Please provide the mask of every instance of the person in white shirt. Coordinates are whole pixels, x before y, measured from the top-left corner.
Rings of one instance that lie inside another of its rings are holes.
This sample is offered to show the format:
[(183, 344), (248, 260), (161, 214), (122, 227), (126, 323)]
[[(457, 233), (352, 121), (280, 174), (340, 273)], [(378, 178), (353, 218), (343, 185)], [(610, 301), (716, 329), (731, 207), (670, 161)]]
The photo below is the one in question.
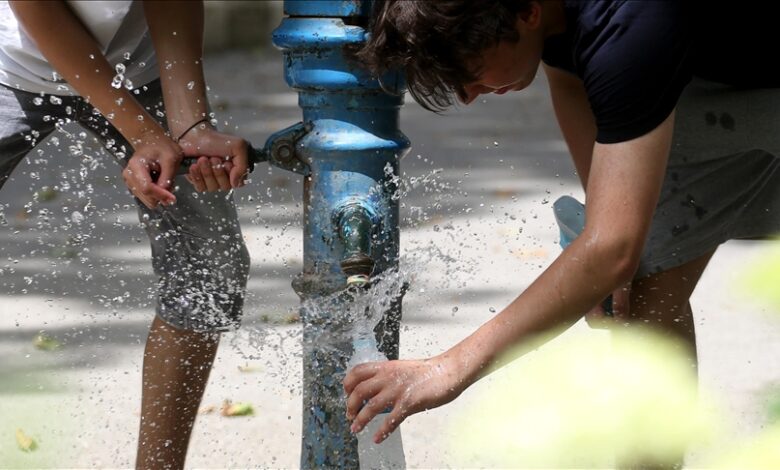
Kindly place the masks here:
[[(210, 119), (202, 66), (203, 6), (201, 1), (12, 1), (0, 3), (0, 187), (35, 144), (67, 122), (76, 121), (97, 136), (124, 168), (123, 176), (138, 205), (139, 215), (150, 237), (154, 269), (159, 278), (156, 313), (146, 344), (143, 368), (142, 401), (137, 468), (183, 468), (194, 420), (218, 345), (220, 332), (239, 326), (250, 260), (241, 233), (233, 199), (222, 192), (243, 185), (247, 169), (247, 144), (243, 139), (215, 130)], [(177, 170), (183, 157), (199, 157), (187, 176), (178, 174)]]

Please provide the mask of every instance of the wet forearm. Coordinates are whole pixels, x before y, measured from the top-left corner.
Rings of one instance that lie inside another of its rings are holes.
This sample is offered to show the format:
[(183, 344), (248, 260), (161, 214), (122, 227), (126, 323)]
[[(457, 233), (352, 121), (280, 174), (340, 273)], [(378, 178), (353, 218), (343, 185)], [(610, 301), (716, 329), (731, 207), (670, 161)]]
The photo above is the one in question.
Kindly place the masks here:
[(637, 269), (664, 177), (674, 123), (674, 112), (656, 128), (643, 136), (626, 142), (596, 145), (588, 179), (588, 198), (585, 230), (532, 285), (499, 314), (444, 355), (460, 370), (460, 380), (468, 386), (497, 365), (500, 356), (516, 345), (526, 350), (539, 344), (536, 335), (558, 331), (571, 325), (623, 283), (630, 281)]
[(111, 84), (116, 72), (103, 55), (98, 44), (86, 28), (70, 9), (64, 1), (11, 1), (10, 5), (22, 28), (57, 72), (82, 96), (104, 115), (133, 146), (150, 135), (156, 136), (163, 135), (164, 131), (124, 87), (114, 88)]
[(547, 270), (507, 307), (475, 332), (443, 355), (460, 371), (459, 379), (466, 387), (510, 360), (535, 348), (572, 325), (616, 288), (628, 279), (634, 268), (632, 260), (613, 244), (593, 245), (593, 240), (586, 235), (577, 239), (551, 264)]
[(168, 121), (172, 135), (178, 136), (194, 123), (208, 116), (208, 104), (202, 64), (204, 14), (202, 1), (159, 1), (145, 0), (144, 5), (145, 13), (157, 54)]

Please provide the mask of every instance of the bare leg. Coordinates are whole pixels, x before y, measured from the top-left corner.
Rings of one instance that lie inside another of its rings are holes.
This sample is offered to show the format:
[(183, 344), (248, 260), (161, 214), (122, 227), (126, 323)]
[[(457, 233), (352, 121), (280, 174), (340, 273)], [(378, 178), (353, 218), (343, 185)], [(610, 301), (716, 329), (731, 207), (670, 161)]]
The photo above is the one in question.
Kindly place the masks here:
[[(710, 253), (677, 268), (634, 281), (631, 287), (630, 312), (631, 328), (647, 328), (666, 335), (671, 335), (680, 340), (680, 346), (691, 361), (691, 365), (695, 370), (698, 366), (697, 359), (695, 327), (689, 299), (714, 252)], [(668, 462), (660, 463), (640, 462), (629, 462), (631, 459), (621, 459), (620, 468), (662, 469), (673, 468), (682, 468), (683, 456)]]
[(140, 470), (171, 469), (183, 469), (188, 445), (197, 412), (219, 344), (219, 333), (200, 333), (174, 328), (155, 316), (147, 341), (144, 355), (143, 374), (142, 407), (136, 468)]
[(647, 327), (666, 334), (670, 334), (680, 340), (691, 358), (693, 366), (697, 365), (696, 339), (694, 323), (689, 299), (710, 259), (714, 251), (677, 268), (634, 281), (631, 287), (630, 310), (630, 319), (632, 326), (643, 328)]

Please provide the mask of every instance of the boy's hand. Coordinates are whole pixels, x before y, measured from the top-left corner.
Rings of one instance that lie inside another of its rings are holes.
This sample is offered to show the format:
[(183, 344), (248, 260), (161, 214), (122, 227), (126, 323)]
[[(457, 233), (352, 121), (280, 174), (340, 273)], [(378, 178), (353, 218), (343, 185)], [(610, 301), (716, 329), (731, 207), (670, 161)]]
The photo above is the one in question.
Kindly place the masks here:
[(176, 199), (171, 190), (173, 181), (183, 156), (181, 147), (166, 137), (160, 137), (148, 142), (142, 142), (135, 145), (135, 150), (122, 174), (126, 184), (132, 193), (148, 207), (152, 209), (156, 208), (160, 203), (169, 205), (175, 203)]
[(356, 366), (348, 372), (343, 382), (347, 397), (347, 418), (352, 421), (351, 432), (356, 433), (361, 431), (370, 420), (388, 408), (393, 408), (372, 440), (376, 443), (381, 442), (400, 425), (405, 418), (415, 413), (443, 405), (453, 400), (462, 392), (464, 385), (462, 381), (458, 381), (455, 366), (438, 356), (427, 360), (411, 360), (367, 363)]
[(201, 157), (189, 169), (188, 178), (198, 191), (207, 191), (228, 190), (243, 186), (249, 169), (248, 158), (248, 143), (243, 139), (236, 136), (219, 132), (204, 124), (193, 129), (189, 132), (179, 141), (186, 157)]

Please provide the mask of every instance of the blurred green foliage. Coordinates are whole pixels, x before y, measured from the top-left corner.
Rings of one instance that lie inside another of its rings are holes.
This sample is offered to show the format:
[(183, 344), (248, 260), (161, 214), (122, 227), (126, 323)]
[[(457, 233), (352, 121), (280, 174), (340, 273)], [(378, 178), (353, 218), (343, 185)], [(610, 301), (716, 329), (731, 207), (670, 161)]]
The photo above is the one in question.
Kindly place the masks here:
[(780, 313), (780, 241), (775, 241), (766, 250), (758, 261), (750, 265), (742, 279), (741, 286), (741, 290), (746, 293), (751, 297), (763, 302), (768, 302), (775, 312)]
[(627, 334), (611, 340), (594, 333), (551, 343), (500, 370), (500, 383), (483, 390), (485, 396), (463, 415), (455, 428), (472, 430), (461, 434), (452, 451), (467, 465), (521, 468), (610, 468), (615, 466), (615, 455), (628, 456), (639, 461), (668, 462), (679, 458), (688, 446), (704, 441), (716, 432), (719, 419), (697, 390), (695, 371), (680, 345), (665, 337), (649, 333)]

